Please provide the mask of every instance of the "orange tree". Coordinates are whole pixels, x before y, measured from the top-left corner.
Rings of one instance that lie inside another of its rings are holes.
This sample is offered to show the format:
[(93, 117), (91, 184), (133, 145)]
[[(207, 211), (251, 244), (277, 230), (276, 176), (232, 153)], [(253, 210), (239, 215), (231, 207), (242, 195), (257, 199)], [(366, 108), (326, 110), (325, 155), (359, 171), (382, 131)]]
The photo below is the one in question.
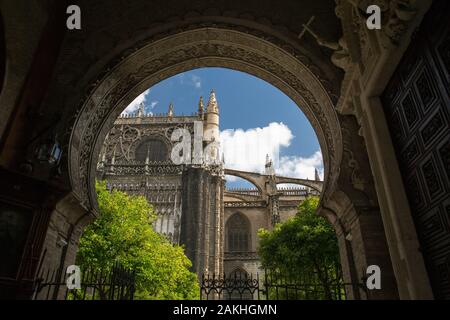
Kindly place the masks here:
[(316, 214), (316, 209), (319, 201), (319, 197), (309, 197), (299, 205), (297, 215), (283, 223), (276, 225), (272, 231), (261, 229), (258, 233), (260, 240), (258, 251), (263, 267), (267, 269), (282, 275), (284, 279), (303, 285), (306, 291), (308, 285), (314, 288), (314, 293), (308, 297), (318, 299), (332, 299), (338, 285), (341, 280), (339, 268), (339, 253), (336, 235), (328, 221)]
[(164, 236), (157, 233), (152, 229), (152, 223), (157, 219), (153, 208), (143, 196), (130, 196), (117, 190), (109, 191), (106, 187), (105, 182), (98, 182), (96, 186), (100, 215), (94, 222), (87, 227), (81, 239), (77, 256), (77, 263), (82, 269), (110, 270), (114, 263), (136, 270), (136, 299), (199, 299), (199, 290), (197, 276), (189, 270), (191, 262), (185, 255), (182, 247), (170, 243)]

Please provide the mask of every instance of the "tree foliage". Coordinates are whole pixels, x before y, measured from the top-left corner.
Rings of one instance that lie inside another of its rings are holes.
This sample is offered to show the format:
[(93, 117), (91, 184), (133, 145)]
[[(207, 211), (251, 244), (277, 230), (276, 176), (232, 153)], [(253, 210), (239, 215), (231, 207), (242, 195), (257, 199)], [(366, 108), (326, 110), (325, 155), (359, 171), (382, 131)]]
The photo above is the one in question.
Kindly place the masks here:
[(261, 228), (258, 233), (260, 240), (258, 251), (263, 267), (282, 274), (291, 281), (314, 281), (313, 285), (320, 285), (324, 296), (316, 298), (327, 298), (331, 299), (333, 286), (340, 280), (340, 274), (337, 268), (339, 265), (339, 253), (336, 235), (330, 223), (316, 214), (316, 209), (319, 201), (319, 197), (309, 197), (299, 205), (297, 215), (281, 224), (277, 224), (271, 232)]
[(199, 295), (199, 289), (196, 274), (190, 272), (191, 262), (185, 255), (182, 247), (170, 243), (164, 236), (157, 233), (153, 230), (151, 224), (157, 219), (152, 207), (143, 196), (131, 196), (119, 191), (109, 191), (103, 181), (96, 184), (100, 214), (98, 218), (87, 227), (80, 241), (79, 250), (77, 257), (77, 262), (81, 268), (93, 268), (97, 270), (109, 270), (115, 262), (127, 267), (136, 270), (136, 291), (135, 298), (140, 299), (197, 299)]

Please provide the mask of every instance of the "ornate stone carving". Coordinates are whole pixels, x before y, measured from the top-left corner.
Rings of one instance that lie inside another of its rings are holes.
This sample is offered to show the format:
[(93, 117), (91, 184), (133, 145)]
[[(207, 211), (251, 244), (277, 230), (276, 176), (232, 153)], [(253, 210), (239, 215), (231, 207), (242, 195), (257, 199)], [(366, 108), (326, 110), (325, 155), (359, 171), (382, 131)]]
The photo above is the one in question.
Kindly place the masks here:
[(314, 126), (321, 142), (326, 168), (333, 174), (339, 154), (339, 125), (329, 96), (318, 80), (308, 72), (305, 66), (286, 52), (255, 37), (227, 30), (209, 29), (196, 30), (157, 41), (132, 54), (94, 86), (94, 90), (85, 102), (74, 129), (74, 134), (81, 143), (71, 147), (71, 153), (76, 151), (79, 156), (72, 156), (71, 173), (74, 186), (85, 203), (96, 203), (88, 193), (92, 178), (92, 157), (99, 149), (100, 132), (105, 131), (104, 124), (110, 122), (125, 106), (140, 91), (163, 78), (198, 66), (207, 65), (223, 66), (248, 72), (268, 80), (291, 96), (302, 108)]
[(391, 0), (389, 6), (389, 11), (387, 12), (388, 18), (383, 27), (382, 30), (385, 36), (390, 40), (392, 44), (397, 45), (400, 41), (408, 26), (408, 22), (412, 20), (416, 13), (412, 0)]
[(343, 116), (342, 118), (343, 150), (344, 148), (341, 169), (342, 170), (340, 178), (342, 191), (356, 204), (363, 207), (372, 206), (377, 206), (378, 202), (373, 183), (372, 173), (368, 162), (367, 155), (363, 138), (355, 134), (358, 127), (355, 116)]
[(331, 60), (334, 65), (346, 71), (350, 67), (351, 63), (350, 56), (348, 48), (347, 43), (344, 37), (341, 37), (338, 42), (328, 41), (318, 35), (312, 30), (310, 26), (304, 25), (305, 30), (307, 30), (316, 40), (319, 45), (333, 50), (333, 55), (332, 53)]

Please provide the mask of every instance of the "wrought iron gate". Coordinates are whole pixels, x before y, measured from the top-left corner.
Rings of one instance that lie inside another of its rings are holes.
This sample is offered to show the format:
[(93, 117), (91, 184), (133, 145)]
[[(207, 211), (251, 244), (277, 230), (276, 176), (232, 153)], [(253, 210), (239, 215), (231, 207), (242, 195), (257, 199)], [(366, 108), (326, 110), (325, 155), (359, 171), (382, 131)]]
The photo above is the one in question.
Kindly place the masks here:
[(135, 271), (128, 269), (116, 264), (110, 270), (104, 271), (97, 271), (92, 269), (88, 269), (81, 272), (81, 289), (74, 289), (70, 290), (67, 285), (69, 274), (58, 272), (58, 270), (42, 272), (35, 282), (35, 291), (33, 297), (34, 300), (133, 300), (135, 291)]
[(250, 275), (243, 273), (236, 273), (232, 275), (203, 275), (201, 279), (200, 288), (200, 295), (201, 299), (210, 300), (346, 300), (346, 287), (353, 287), (366, 288), (361, 284), (348, 284), (344, 283), (341, 277), (329, 282), (326, 286), (320, 283), (317, 274), (309, 274), (298, 277), (294, 280), (285, 276), (282, 273), (266, 270), (260, 274)]

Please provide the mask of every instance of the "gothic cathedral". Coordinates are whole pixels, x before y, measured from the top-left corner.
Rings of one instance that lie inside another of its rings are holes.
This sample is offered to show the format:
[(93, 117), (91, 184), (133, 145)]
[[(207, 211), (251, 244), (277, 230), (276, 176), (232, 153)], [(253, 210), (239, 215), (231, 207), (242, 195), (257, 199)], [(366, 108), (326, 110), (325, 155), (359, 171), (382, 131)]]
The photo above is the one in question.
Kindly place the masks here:
[[(194, 132), (196, 123), (203, 123), (202, 148), (213, 142), (219, 142), (219, 107), (215, 92), (212, 90), (205, 110), (203, 99), (200, 98), (197, 112), (189, 116), (179, 116), (174, 114), (174, 107), (171, 103), (166, 114), (145, 114), (143, 103), (135, 114), (122, 114), (115, 122), (113, 127), (106, 137), (97, 166), (97, 179), (106, 180), (109, 188), (123, 191), (131, 195), (143, 195), (153, 206), (158, 217), (153, 229), (169, 238), (173, 243), (184, 244), (187, 255), (193, 263), (193, 270), (200, 276), (205, 273), (226, 274), (255, 274), (261, 271), (257, 253), (258, 238), (256, 233), (260, 228), (271, 229), (275, 223), (286, 220), (296, 214), (299, 203), (309, 195), (319, 195), (322, 185), (316, 170), (316, 179), (313, 181), (277, 176), (271, 159), (267, 158), (263, 174), (226, 169), (223, 157), (219, 150), (209, 149), (209, 161), (204, 160), (199, 163), (176, 164), (170, 159), (176, 143), (172, 138), (173, 131), (180, 128), (189, 130), (192, 149), (195, 142)], [(254, 184), (255, 188), (239, 188), (229, 189), (225, 187), (226, 175), (238, 176)], [(296, 184), (298, 187), (283, 188), (276, 185), (284, 183)]]

